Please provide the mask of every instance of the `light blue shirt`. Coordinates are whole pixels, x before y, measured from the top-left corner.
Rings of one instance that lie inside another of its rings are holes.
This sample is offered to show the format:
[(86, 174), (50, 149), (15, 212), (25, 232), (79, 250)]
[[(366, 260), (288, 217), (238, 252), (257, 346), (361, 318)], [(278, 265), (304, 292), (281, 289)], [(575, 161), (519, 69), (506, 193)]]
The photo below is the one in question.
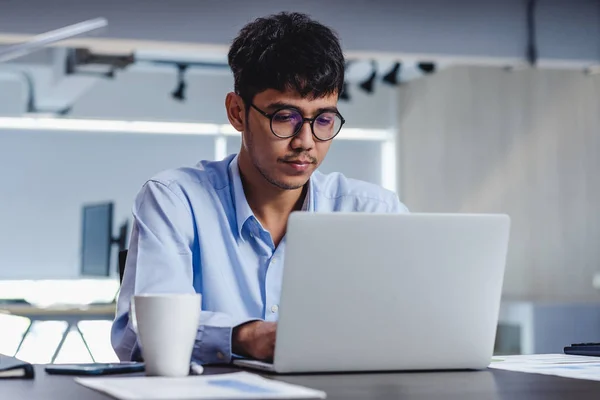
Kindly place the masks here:
[[(194, 167), (166, 171), (149, 180), (140, 191), (133, 206), (134, 221), (124, 276), (118, 300), (116, 317), (112, 327), (111, 340), (114, 349), (121, 360), (139, 359), (140, 355), (138, 342), (129, 320), (129, 304), (132, 296), (141, 293), (202, 293), (202, 313), (192, 359), (203, 364), (229, 362), (232, 357), (231, 337), (233, 327), (251, 320), (277, 321), (285, 248), (285, 236), (276, 248), (270, 234), (263, 228), (250, 209), (243, 190), (236, 156), (232, 155), (221, 161), (203, 161)], [(304, 208), (310, 212), (332, 212), (341, 211), (395, 213), (408, 212), (394, 193), (372, 184), (347, 178), (338, 173), (324, 174), (317, 171), (311, 176)]]

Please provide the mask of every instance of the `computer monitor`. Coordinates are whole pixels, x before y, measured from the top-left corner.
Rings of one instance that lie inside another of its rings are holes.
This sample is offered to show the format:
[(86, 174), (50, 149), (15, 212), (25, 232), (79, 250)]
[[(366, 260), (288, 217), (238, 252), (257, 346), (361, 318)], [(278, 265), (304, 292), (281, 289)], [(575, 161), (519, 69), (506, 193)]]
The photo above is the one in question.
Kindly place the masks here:
[(127, 221), (120, 226), (119, 231), (119, 236), (115, 238), (112, 236), (114, 203), (111, 202), (86, 205), (83, 206), (82, 223), (81, 254), (81, 275), (95, 277), (110, 277), (111, 265), (112, 245), (117, 244), (120, 251), (125, 249), (126, 245), (128, 225)]

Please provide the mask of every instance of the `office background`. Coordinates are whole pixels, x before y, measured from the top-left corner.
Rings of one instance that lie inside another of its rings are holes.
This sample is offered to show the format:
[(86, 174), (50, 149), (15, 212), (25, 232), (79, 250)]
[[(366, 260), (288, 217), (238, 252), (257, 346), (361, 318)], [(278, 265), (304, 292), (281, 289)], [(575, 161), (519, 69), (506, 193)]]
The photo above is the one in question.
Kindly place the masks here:
[[(112, 254), (111, 277), (93, 279), (81, 275), (82, 206), (100, 202), (114, 202), (113, 234), (129, 219), (134, 196), (146, 179), (163, 169), (193, 164), (200, 160), (220, 158), (239, 149), (239, 137), (228, 129), (223, 102), (233, 83), (224, 65), (226, 46), (244, 23), (255, 17), (286, 9), (307, 12), (338, 30), (348, 57), (348, 100), (340, 101), (340, 110), (348, 122), (322, 167), (323, 172), (337, 171), (394, 189), (411, 210), (426, 212), (505, 212), (512, 216), (513, 226), (505, 282), (501, 352), (558, 351), (565, 337), (596, 342), (600, 336), (599, 290), (593, 281), (600, 268), (599, 166), (600, 133), (600, 8), (596, 1), (537, 1), (534, 38), (528, 35), (526, 1), (455, 1), (451, 7), (444, 1), (301, 2), (163, 1), (78, 2), (30, 0), (10, 3), (0, 15), (0, 43), (14, 43), (34, 34), (102, 15), (109, 20), (109, 29), (95, 37), (72, 40), (63, 47), (45, 49), (0, 65), (0, 289), (0, 297), (24, 298), (34, 304), (110, 302), (118, 288), (116, 254)], [(66, 74), (64, 63), (77, 46), (101, 54), (128, 54), (133, 50), (141, 61), (117, 71), (113, 79), (98, 76), (106, 66), (80, 66), (87, 74)], [(60, 342), (65, 323), (40, 321), (20, 349), (22, 357), (43, 363), (50, 360), (52, 351), (40, 350)], [(113, 357), (107, 342), (108, 321), (84, 321), (82, 325), (99, 360)], [(0, 352), (14, 352), (29, 322), (20, 317), (0, 315), (4, 330)], [(87, 360), (88, 355), (75, 332), (59, 362)], [(184, 100), (173, 99), (180, 86), (176, 64), (208, 64), (188, 67), (184, 75)], [(400, 61), (397, 86), (381, 80)], [(534, 39), (538, 56), (533, 66), (528, 63), (528, 43)], [(372, 92), (368, 91), (374, 61), (376, 69)], [(162, 122), (158, 124), (127, 125), (127, 121)]]

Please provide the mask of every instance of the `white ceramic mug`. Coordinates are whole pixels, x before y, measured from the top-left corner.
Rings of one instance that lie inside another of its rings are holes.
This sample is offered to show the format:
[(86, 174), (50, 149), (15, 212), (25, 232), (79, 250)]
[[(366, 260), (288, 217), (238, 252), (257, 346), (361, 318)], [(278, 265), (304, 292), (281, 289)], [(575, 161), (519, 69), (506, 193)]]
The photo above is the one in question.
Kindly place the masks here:
[(201, 303), (201, 294), (140, 294), (134, 296), (131, 306), (131, 319), (139, 339), (145, 366), (146, 375), (153, 376), (180, 377), (189, 375), (191, 357), (200, 319)]

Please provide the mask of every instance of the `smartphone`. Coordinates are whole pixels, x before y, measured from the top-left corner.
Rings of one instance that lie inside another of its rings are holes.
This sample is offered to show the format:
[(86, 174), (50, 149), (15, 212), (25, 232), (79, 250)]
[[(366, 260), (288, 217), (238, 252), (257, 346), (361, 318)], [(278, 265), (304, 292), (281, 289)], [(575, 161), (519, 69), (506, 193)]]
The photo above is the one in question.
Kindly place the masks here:
[(45, 367), (45, 373), (57, 375), (98, 375), (119, 374), (139, 372), (144, 371), (144, 362), (121, 362), (119, 363), (94, 363), (72, 364), (50, 364)]

